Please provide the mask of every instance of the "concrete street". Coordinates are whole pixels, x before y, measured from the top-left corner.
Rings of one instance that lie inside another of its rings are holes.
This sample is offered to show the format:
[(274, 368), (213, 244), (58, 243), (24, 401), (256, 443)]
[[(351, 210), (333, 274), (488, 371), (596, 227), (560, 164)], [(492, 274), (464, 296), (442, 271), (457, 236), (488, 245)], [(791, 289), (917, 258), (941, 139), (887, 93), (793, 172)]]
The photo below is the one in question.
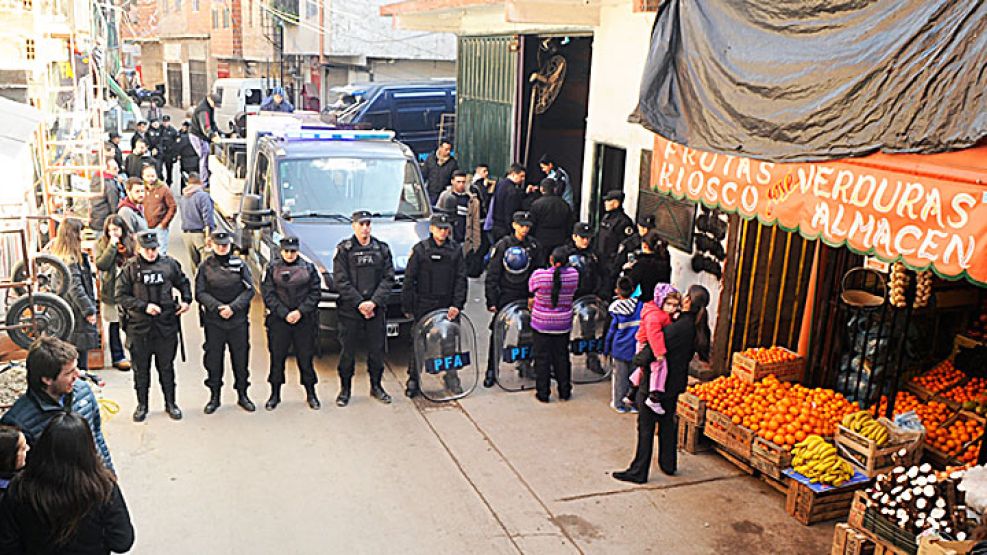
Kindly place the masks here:
[[(655, 470), (648, 485), (633, 487), (608, 476), (629, 464), (634, 444), (635, 418), (609, 409), (609, 383), (577, 386), (571, 402), (536, 403), (531, 392), (512, 393), (481, 387), (468, 399), (452, 403), (411, 402), (402, 395), (407, 349), (401, 342), (392, 342), (384, 384), (396, 401), (388, 407), (368, 397), (369, 384), (364, 365), (359, 365), (351, 406), (339, 410), (333, 402), (338, 390), (335, 354), (316, 359), (323, 410), (308, 409), (292, 358), (283, 403), (273, 414), (264, 411), (268, 357), (262, 321), (263, 307), (258, 296), (252, 308), (251, 394), (260, 411), (251, 415), (236, 406), (229, 370), (223, 405), (213, 416), (201, 412), (208, 398), (201, 361), (202, 331), (193, 312), (184, 317), (188, 362), (178, 362), (179, 401), (186, 419), (175, 423), (166, 416), (159, 387), (152, 378), (152, 414), (144, 424), (134, 424), (130, 417), (135, 405), (131, 374), (109, 369), (99, 372), (106, 381), (105, 396), (120, 403), (120, 412), (105, 423), (106, 434), (137, 531), (134, 553), (461, 553), (467, 550), (476, 553), (828, 553), (832, 524), (803, 527), (784, 513), (784, 497), (714, 454), (680, 455), (680, 475), (670, 478)], [(479, 333), (476, 358), (485, 365), (487, 316), (482, 305), (482, 283), (472, 282), (468, 311)], [(187, 270), (189, 265), (176, 224), (172, 229), (172, 252)]]

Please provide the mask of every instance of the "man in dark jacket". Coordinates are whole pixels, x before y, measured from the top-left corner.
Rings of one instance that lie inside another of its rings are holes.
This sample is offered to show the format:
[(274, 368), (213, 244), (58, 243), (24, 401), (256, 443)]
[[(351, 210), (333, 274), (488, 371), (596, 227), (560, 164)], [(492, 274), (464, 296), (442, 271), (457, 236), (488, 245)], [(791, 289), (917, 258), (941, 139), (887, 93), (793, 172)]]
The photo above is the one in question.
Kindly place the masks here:
[(194, 110), (190, 126), (190, 137), (192, 145), (199, 159), (198, 173), (204, 188), (208, 189), (208, 182), (209, 176), (208, 161), (210, 149), (210, 143), (218, 139), (219, 133), (215, 120), (214, 109), (216, 104), (221, 98), (218, 93), (209, 93)]
[(443, 190), (450, 185), (453, 172), (459, 169), (457, 159), (451, 154), (452, 144), (448, 141), (443, 140), (437, 150), (429, 154), (422, 166), (422, 176), (425, 181), (430, 204), (434, 206)]
[(615, 283), (620, 269), (616, 264), (618, 251), (622, 241), (635, 235), (634, 223), (624, 211), (622, 207), (624, 195), (621, 191), (611, 190), (604, 197), (604, 206), (606, 211), (601, 219), (596, 244), (596, 251), (599, 259), (605, 271), (604, 281), (609, 291)]
[(175, 156), (178, 157), (180, 170), (182, 175), (181, 180), (183, 188), (187, 183), (188, 176), (194, 173), (197, 174), (199, 167), (199, 157), (196, 150), (193, 145), (189, 130), (190, 124), (186, 120), (182, 125), (179, 131), (173, 150)]
[(613, 263), (613, 275), (617, 277), (626, 271), (635, 258), (640, 253), (643, 237), (656, 227), (655, 215), (639, 215), (636, 223), (637, 233), (632, 234), (620, 242)]
[(557, 194), (574, 210), (576, 210), (574, 198), (574, 194), (568, 173), (563, 168), (559, 166), (551, 156), (544, 154), (539, 160), (539, 165), (541, 170), (546, 176), (554, 179), (558, 185)]
[(148, 123), (145, 121), (138, 121), (135, 126), (135, 130), (131, 138), (131, 144), (130, 144), (132, 152), (135, 148), (138, 140), (143, 140), (147, 145), (148, 143), (147, 133), (148, 127)]
[(109, 140), (106, 144), (113, 149), (113, 156), (121, 170), (124, 166), (124, 158), (119, 145), (121, 141), (121, 136), (115, 132), (109, 132)]
[(318, 304), (321, 298), (321, 281), (317, 270), (313, 264), (299, 257), (299, 238), (288, 235), (280, 240), (280, 256), (270, 263), (265, 273), (261, 286), (262, 295), (267, 312), (265, 320), (270, 354), (270, 368), (268, 380), (272, 391), (265, 407), (268, 411), (274, 410), (281, 401), (280, 390), (285, 381), (284, 368), (289, 349), (294, 348), (301, 382), (306, 391), (308, 406), (317, 411), (322, 407), (315, 389), (318, 380), (313, 363), (318, 333)]
[[(502, 238), (495, 245), (488, 264), (485, 280), (485, 293), (487, 309), (492, 315), (490, 326), (492, 331), (496, 315), (504, 306), (516, 300), (527, 299), (529, 295), (528, 280), (534, 270), (543, 266), (545, 254), (539, 242), (529, 235), (532, 225), (531, 215), (527, 212), (516, 212), (512, 218), (513, 234)], [(491, 332), (488, 355), (488, 364), (483, 387), (491, 387), (495, 384), (498, 360), (494, 352), (493, 334)]]
[(510, 166), (507, 176), (499, 180), (495, 187), (483, 230), (491, 232), (491, 243), (495, 243), (503, 237), (511, 233), (512, 223), (512, 218), (515, 212), (521, 210), (525, 194), (522, 188), (525, 178), (525, 168), (516, 162)]
[(341, 383), (341, 389), (336, 401), (337, 406), (344, 407), (349, 403), (357, 347), (362, 344), (367, 346), (367, 362), (371, 383), (370, 395), (384, 403), (390, 403), (392, 399), (383, 388), (381, 383), (384, 366), (382, 355), (386, 333), (386, 315), (387, 301), (394, 286), (395, 278), (392, 255), (389, 245), (371, 235), (372, 215), (367, 211), (357, 211), (352, 214), (353, 236), (340, 242), (337, 246), (333, 261), (333, 281), (339, 292), (338, 306), (339, 332), (341, 351), (338, 367)]
[[(430, 221), (430, 237), (416, 244), (413, 248), (407, 263), (402, 290), (402, 309), (405, 314), (413, 318), (416, 322), (429, 313), (438, 309), (447, 309), (448, 320), (456, 320), (465, 305), (467, 298), (467, 282), (464, 256), (461, 247), (449, 237), (452, 230), (452, 220), (448, 214), (434, 214)], [(409, 358), (408, 378), (406, 392), (407, 397), (415, 397), (419, 392), (418, 365), (424, 361), (416, 361), (413, 345), (412, 354)], [(462, 393), (458, 377), (453, 369), (444, 374), (446, 386), (454, 395)]]
[(143, 167), (149, 165), (154, 167), (156, 171), (159, 170), (159, 160), (151, 156), (148, 150), (147, 144), (144, 139), (140, 139), (135, 142), (134, 150), (126, 158), (124, 170), (128, 177), (141, 177)]
[(540, 184), (541, 196), (533, 202), (530, 210), (533, 224), (532, 235), (539, 241), (545, 253), (550, 253), (557, 247), (566, 243), (573, 221), (573, 215), (570, 207), (556, 192), (557, 183), (551, 178), (544, 178)]
[[(138, 233), (138, 254), (124, 266), (117, 280), (116, 299), (125, 313), (125, 329), (132, 357), (137, 404), (133, 417), (134, 422), (142, 422), (147, 418), (151, 361), (153, 357), (164, 396), (166, 412), (173, 420), (180, 420), (183, 414), (176, 403), (174, 361), (177, 351), (181, 315), (188, 311), (193, 298), (190, 282), (175, 259), (159, 253), (158, 233), (153, 229)], [(181, 295), (176, 300), (173, 296), (174, 289)]]
[(251, 273), (246, 263), (237, 256), (231, 254), (232, 238), (227, 231), (214, 231), (211, 235), (214, 254), (205, 259), (198, 268), (195, 280), (195, 298), (200, 308), (200, 320), (205, 330), (204, 362), (207, 372), (206, 384), (211, 394), (210, 399), (204, 409), (205, 414), (212, 414), (220, 406), (223, 381), (225, 350), (229, 349), (234, 377), (234, 387), (238, 394), (238, 405), (248, 412), (255, 412), (255, 406), (248, 396), (249, 378), (249, 310), (254, 291)]
[(125, 196), (123, 185), (118, 175), (118, 167), (115, 158), (108, 158), (105, 163), (105, 170), (93, 177), (91, 184), (91, 192), (101, 192), (102, 196), (92, 201), (92, 207), (90, 217), (90, 228), (97, 231), (102, 232), (105, 219), (116, 211), (121, 199)]
[(90, 388), (80, 377), (77, 365), (78, 354), (76, 348), (71, 344), (56, 338), (43, 336), (31, 345), (26, 361), (27, 373), (27, 390), (4, 415), (0, 423), (17, 427), (23, 432), (29, 445), (35, 444), (53, 416), (68, 409), (82, 416), (89, 425), (97, 448), (107, 468), (113, 471), (112, 461), (101, 428), (101, 418), (99, 404)]
[(168, 115), (163, 115), (160, 130), (160, 138), (158, 144), (158, 156), (163, 167), (166, 182), (170, 187), (173, 183), (174, 165), (177, 158), (175, 147), (178, 140), (178, 130), (171, 123), (171, 117)]

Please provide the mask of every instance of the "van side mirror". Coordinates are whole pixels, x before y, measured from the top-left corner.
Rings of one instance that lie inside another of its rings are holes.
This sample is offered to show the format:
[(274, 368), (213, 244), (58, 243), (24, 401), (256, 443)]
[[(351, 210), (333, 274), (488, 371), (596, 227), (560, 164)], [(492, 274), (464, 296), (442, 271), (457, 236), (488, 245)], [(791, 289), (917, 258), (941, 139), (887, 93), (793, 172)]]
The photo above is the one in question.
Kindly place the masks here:
[(273, 215), (273, 211), (263, 205), (263, 201), (260, 195), (254, 194), (244, 194), (242, 202), (242, 209), (240, 213), (240, 219), (244, 228), (253, 230), (271, 227), (272, 223), (270, 219)]

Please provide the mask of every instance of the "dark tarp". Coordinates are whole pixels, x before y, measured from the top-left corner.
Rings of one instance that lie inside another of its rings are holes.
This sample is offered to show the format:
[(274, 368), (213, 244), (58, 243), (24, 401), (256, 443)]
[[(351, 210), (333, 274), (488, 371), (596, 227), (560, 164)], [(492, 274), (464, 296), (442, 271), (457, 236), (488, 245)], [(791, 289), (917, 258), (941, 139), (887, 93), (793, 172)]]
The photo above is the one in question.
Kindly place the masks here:
[(776, 161), (811, 161), (857, 156), (876, 151), (926, 153), (969, 147), (987, 136), (987, 0), (666, 0), (658, 13), (641, 88), (637, 119), (651, 130), (675, 142), (699, 149)]

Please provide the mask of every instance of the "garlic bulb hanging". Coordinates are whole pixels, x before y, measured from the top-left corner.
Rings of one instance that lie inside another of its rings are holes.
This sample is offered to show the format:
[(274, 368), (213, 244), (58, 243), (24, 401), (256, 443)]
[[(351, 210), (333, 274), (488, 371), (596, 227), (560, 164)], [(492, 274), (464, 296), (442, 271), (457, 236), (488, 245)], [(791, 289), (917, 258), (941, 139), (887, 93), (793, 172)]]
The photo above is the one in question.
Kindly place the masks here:
[(908, 287), (909, 279), (905, 265), (901, 262), (897, 262), (892, 266), (891, 277), (891, 285), (889, 293), (889, 299), (891, 304), (896, 308), (905, 308), (907, 304), (905, 293)]
[(915, 298), (913, 304), (913, 308), (922, 308), (927, 306), (931, 297), (932, 291), (932, 273), (929, 269), (925, 271), (918, 272), (916, 276), (916, 289)]

